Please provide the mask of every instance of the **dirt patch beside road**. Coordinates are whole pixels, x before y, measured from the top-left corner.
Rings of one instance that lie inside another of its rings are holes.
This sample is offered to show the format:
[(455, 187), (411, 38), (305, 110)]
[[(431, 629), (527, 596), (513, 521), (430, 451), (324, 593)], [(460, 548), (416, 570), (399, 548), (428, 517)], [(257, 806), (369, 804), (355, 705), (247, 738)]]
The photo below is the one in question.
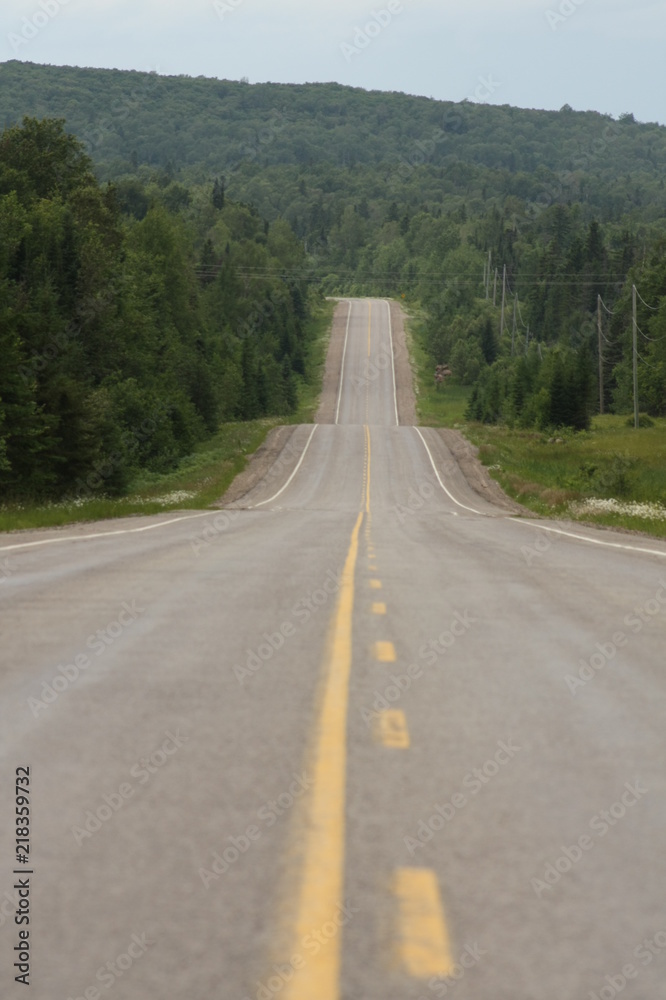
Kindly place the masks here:
[[(251, 457), (246, 468), (237, 476), (222, 498), (211, 506), (222, 508), (238, 502), (267, 476), (289, 443), (292, 437), (299, 428), (295, 425), (278, 426), (270, 431), (265, 441)], [(286, 469), (287, 465), (281, 462), (280, 466)], [(294, 466), (298, 458), (293, 458)]]
[(437, 428), (437, 432), (444, 442), (458, 465), (465, 479), (471, 488), (481, 497), (496, 506), (512, 514), (525, 515), (534, 518), (538, 516), (509, 497), (492, 477), (486, 468), (478, 458), (478, 449), (465, 438), (459, 431), (449, 428)]

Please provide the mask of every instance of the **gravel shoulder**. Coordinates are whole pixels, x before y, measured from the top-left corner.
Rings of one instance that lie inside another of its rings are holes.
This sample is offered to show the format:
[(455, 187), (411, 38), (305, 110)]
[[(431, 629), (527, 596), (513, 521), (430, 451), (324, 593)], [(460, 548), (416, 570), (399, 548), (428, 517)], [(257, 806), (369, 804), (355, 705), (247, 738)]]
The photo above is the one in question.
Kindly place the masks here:
[(501, 487), (490, 475), (488, 471), (478, 458), (478, 449), (458, 431), (450, 428), (437, 428), (437, 432), (447, 446), (469, 486), (482, 498), (510, 514), (528, 516), (533, 519), (540, 517), (508, 496)]

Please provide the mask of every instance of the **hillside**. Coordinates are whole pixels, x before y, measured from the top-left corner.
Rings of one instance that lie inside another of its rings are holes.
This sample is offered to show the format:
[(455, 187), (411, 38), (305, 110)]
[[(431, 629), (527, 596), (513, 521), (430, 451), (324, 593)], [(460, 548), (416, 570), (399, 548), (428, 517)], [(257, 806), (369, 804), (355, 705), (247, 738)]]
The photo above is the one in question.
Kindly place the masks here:
[[(473, 386), (468, 417), (529, 428), (588, 427), (593, 413), (603, 408), (620, 413), (633, 411), (632, 294), (637, 285), (637, 324), (641, 334), (637, 379), (640, 407), (652, 416), (666, 415), (666, 128), (623, 115), (619, 121), (595, 112), (548, 112), (468, 103), (455, 104), (395, 93), (368, 92), (335, 84), (275, 85), (9, 62), (1, 66), (0, 119), (10, 129), (26, 115), (34, 117), (28, 130), (40, 135), (36, 119), (60, 117), (88, 155), (120, 236), (139, 245), (159, 219), (169, 218), (199, 293), (202, 327), (207, 330), (212, 380), (218, 360), (230, 378), (210, 407), (209, 430), (220, 416), (292, 412), (296, 403), (294, 378), (306, 376), (302, 307), (310, 282), (327, 294), (400, 296), (420, 310), (419, 335), (428, 365), (450, 364), (454, 383)], [(276, 399), (250, 400), (257, 378), (256, 337), (234, 331), (232, 358), (220, 356), (230, 317), (244, 318), (269, 291), (266, 281), (289, 303), (289, 317), (267, 317), (262, 384), (279, 387)], [(17, 236), (15, 259), (7, 262), (7, 280), (20, 318), (26, 280), (22, 269), (28, 241)], [(24, 221), (15, 203), (16, 177), (8, 171), (2, 193), (19, 232)], [(66, 231), (62, 250), (52, 254), (56, 287), (68, 248)], [(175, 326), (186, 340), (193, 320), (184, 306)], [(55, 181), (53, 212), (62, 211)], [(47, 308), (39, 323), (49, 328)], [(294, 281), (305, 282), (294, 296)], [(43, 209), (35, 199), (29, 211)]]
[(148, 73), (49, 66), (11, 61), (1, 65), (0, 122), (7, 128), (25, 116), (66, 118), (68, 129), (81, 139), (104, 180), (134, 173), (140, 166), (159, 167), (199, 180), (212, 174), (227, 174), (232, 194), (242, 196), (248, 184), (265, 214), (278, 215), (286, 205), (275, 203), (250, 182), (259, 167), (290, 167), (289, 176), (298, 176), (307, 168), (324, 188), (340, 184), (339, 169), (345, 172), (350, 188), (368, 186), (366, 168), (372, 168), (376, 187), (389, 183), (394, 191), (409, 191), (417, 174), (422, 195), (440, 201), (453, 194), (479, 200), (512, 195), (536, 204), (561, 198), (588, 201), (610, 218), (630, 208), (641, 219), (656, 219), (666, 204), (663, 175), (666, 158), (666, 128), (655, 124), (639, 124), (629, 114), (619, 121), (595, 112), (550, 112), (468, 103), (455, 104), (397, 93), (368, 92), (335, 84), (278, 85), (245, 83), (199, 77), (164, 77)]

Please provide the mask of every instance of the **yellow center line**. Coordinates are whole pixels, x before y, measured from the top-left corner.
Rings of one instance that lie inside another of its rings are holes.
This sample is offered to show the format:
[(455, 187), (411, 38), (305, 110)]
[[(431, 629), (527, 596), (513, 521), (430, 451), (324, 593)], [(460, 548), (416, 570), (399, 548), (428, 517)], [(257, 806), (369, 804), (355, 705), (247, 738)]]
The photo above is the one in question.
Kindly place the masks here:
[(395, 648), (392, 642), (386, 641), (379, 641), (374, 643), (373, 650), (374, 657), (378, 662), (389, 663), (396, 662), (396, 655)]
[(372, 579), (371, 581), (370, 579), (370, 588), (373, 589), (382, 589), (382, 584), (380, 580), (376, 579)]
[(387, 608), (385, 602), (374, 602), (372, 605), (372, 613), (379, 615), (385, 615), (387, 612)]
[(423, 979), (436, 976), (445, 977), (450, 975), (455, 966), (452, 960), (450, 942), (439, 887), (435, 873), (431, 869), (401, 868), (395, 872), (393, 880), (393, 891), (398, 903), (398, 921), (397, 952), (400, 963), (411, 976)]
[[(360, 532), (365, 517), (370, 517), (370, 434), (366, 425), (366, 455), (363, 498), (365, 511), (359, 512), (352, 534), (342, 574), (337, 604), (329, 629), (324, 660), (323, 692), (314, 736), (311, 767), (312, 786), (304, 805), (301, 878), (295, 915), (289, 930), (291, 955), (301, 955), (306, 940), (334, 921), (343, 903), (344, 881), (347, 747), (347, 724), (350, 676), (352, 664), (352, 630), (355, 590), (355, 575), (358, 557)], [(281, 996), (286, 1000), (340, 1000), (341, 936), (339, 932), (314, 954), (309, 956), (287, 984)]]
[(406, 718), (403, 710), (385, 710), (380, 713), (376, 720), (374, 734), (377, 741), (387, 748), (400, 749), (409, 749), (410, 741)]
[[(359, 541), (359, 533), (364, 515), (360, 512), (356, 522), (342, 575), (338, 602), (329, 634), (325, 659), (325, 690), (318, 723), (312, 770), (312, 788), (308, 802), (301, 887), (293, 935), (291, 954), (302, 952), (303, 942), (308, 936), (333, 920), (343, 901), (343, 885), (345, 834), (346, 737), (350, 674), (352, 661), (352, 623), (354, 600), (354, 580)], [(341, 941), (339, 933), (315, 954), (307, 959), (305, 965), (285, 987), (283, 997), (287, 1000), (339, 1000)]]
[(365, 509), (367, 514), (370, 515), (370, 490), (371, 468), (371, 448), (370, 431), (367, 424), (365, 427), (366, 444), (367, 466), (366, 490), (365, 501)]

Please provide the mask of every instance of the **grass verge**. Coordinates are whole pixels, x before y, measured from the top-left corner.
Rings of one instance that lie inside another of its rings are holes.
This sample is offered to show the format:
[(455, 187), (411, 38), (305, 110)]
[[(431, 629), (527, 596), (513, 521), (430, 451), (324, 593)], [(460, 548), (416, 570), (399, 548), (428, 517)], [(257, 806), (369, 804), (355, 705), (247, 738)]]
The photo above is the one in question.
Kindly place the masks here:
[(627, 416), (607, 415), (594, 417), (590, 431), (581, 433), (559, 432), (555, 435), (466, 422), (465, 415), (471, 387), (451, 385), (439, 390), (435, 388), (431, 361), (418, 336), (420, 316), (417, 309), (408, 310), (407, 341), (412, 365), (416, 375), (417, 409), (421, 425), (458, 428), (479, 450), (479, 458), (508, 495), (541, 516), (563, 518), (666, 537), (666, 419), (655, 419), (653, 427), (635, 429), (627, 426)]
[(183, 458), (176, 469), (166, 474), (143, 472), (138, 474), (126, 496), (112, 499), (101, 497), (41, 504), (13, 504), (0, 507), (0, 531), (61, 526), (78, 522), (151, 514), (182, 509), (206, 509), (221, 497), (274, 427), (285, 424), (313, 423), (321, 392), (326, 355), (335, 303), (325, 301), (312, 318), (310, 327), (308, 364), (309, 378), (299, 380), (299, 405), (296, 412), (286, 417), (271, 417), (248, 422), (223, 424), (213, 437), (199, 444), (193, 453)]
[(464, 415), (472, 387), (449, 384), (438, 390), (435, 385), (433, 365), (419, 338), (418, 327), (420, 316), (417, 310), (403, 306), (407, 314), (406, 333), (407, 343), (413, 370), (416, 376), (415, 384), (417, 412), (421, 426), (447, 427), (456, 427), (464, 423)]
[(505, 427), (470, 424), (464, 428), (465, 434), (479, 449), (479, 457), (508, 494), (530, 509), (542, 515), (561, 517), (642, 532), (659, 537), (666, 537), (666, 420), (655, 420), (653, 427), (635, 430), (626, 426), (627, 416), (606, 415), (594, 417), (590, 431), (578, 433), (565, 432), (554, 438), (538, 432), (511, 430)]

